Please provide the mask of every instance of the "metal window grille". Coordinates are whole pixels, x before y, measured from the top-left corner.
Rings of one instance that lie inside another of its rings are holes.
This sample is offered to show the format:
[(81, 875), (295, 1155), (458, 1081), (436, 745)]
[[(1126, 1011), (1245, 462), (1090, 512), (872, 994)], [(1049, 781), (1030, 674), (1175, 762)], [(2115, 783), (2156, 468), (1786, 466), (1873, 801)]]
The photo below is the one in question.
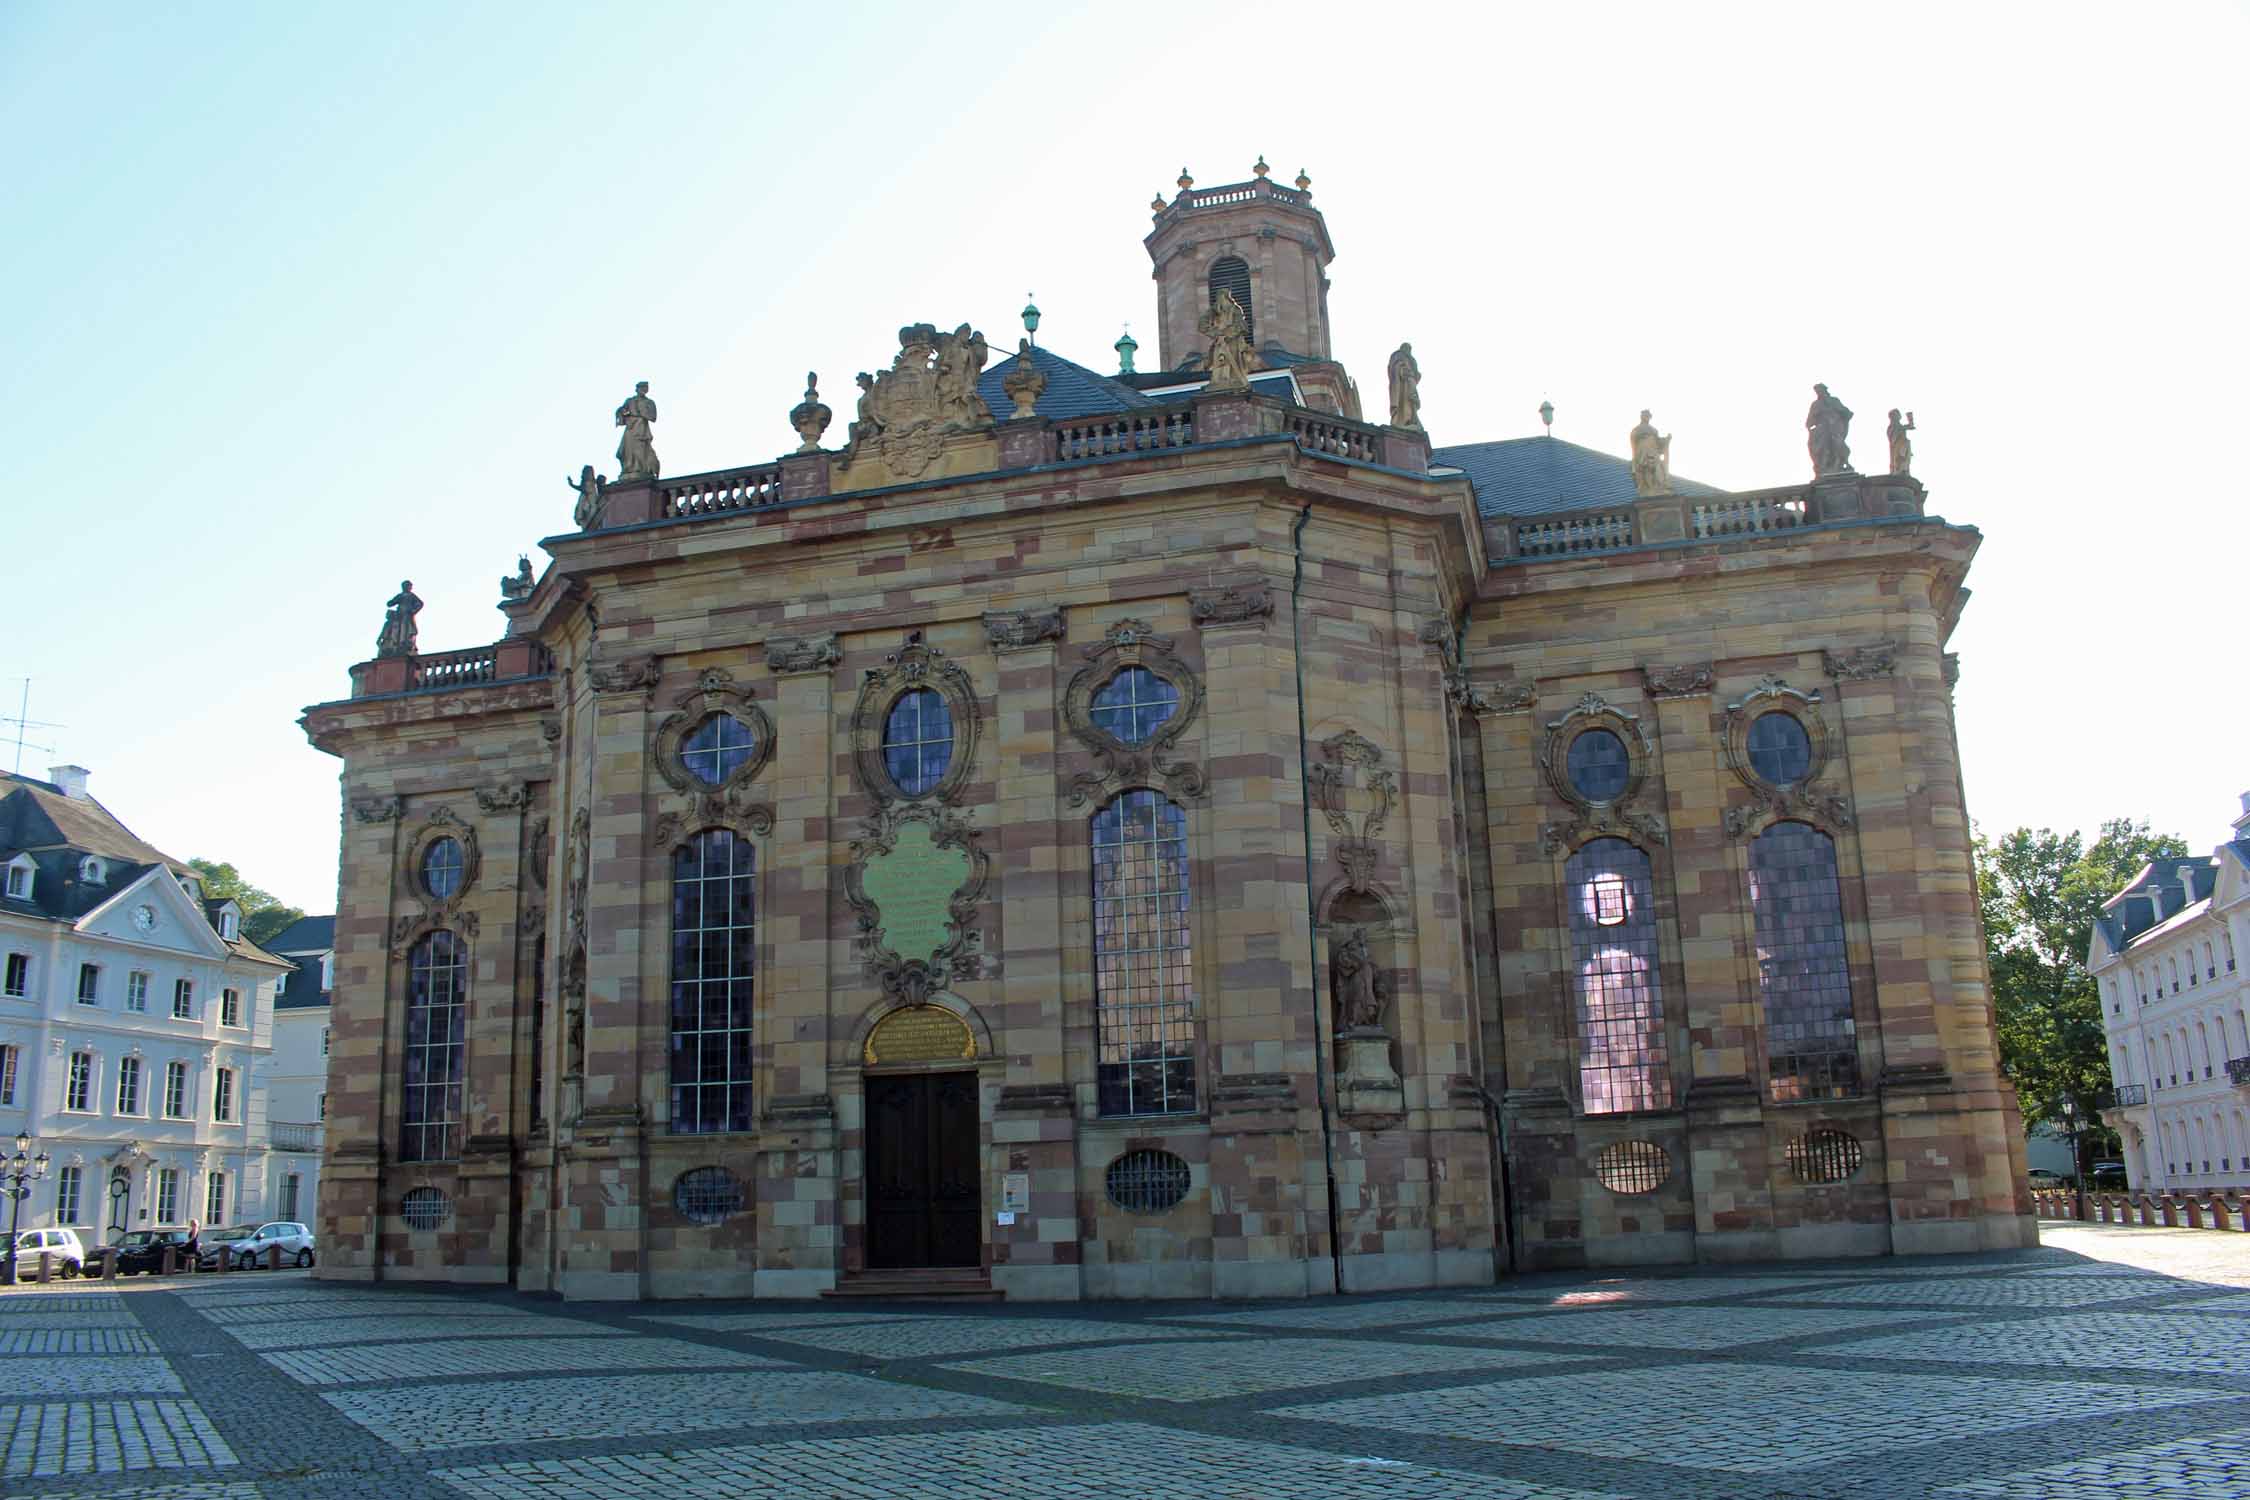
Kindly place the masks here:
[(466, 948), (452, 931), (439, 929), (419, 940), (410, 952), (403, 1075), (401, 1158), (410, 1161), (444, 1160), (456, 1155), (463, 1092), (467, 973)]
[(1178, 687), (1145, 668), (1133, 665), (1114, 674), (1092, 695), (1088, 714), (1095, 726), (1127, 744), (1143, 744), (1176, 713), (1179, 701)]
[(1096, 814), (1091, 823), (1098, 1102), (1103, 1115), (1188, 1112), (1195, 1108), (1194, 993), (1186, 819), (1182, 808), (1154, 791), (1134, 788), (1121, 793)]
[(682, 1217), (699, 1224), (714, 1225), (743, 1210), (745, 1202), (744, 1188), (740, 1179), (723, 1167), (710, 1166), (694, 1169), (682, 1174), (675, 1184), (675, 1207)]
[(716, 712), (706, 717), (681, 743), (680, 757), (683, 764), (697, 779), (714, 786), (722, 784), (750, 759), (756, 748), (756, 737), (751, 727), (730, 713)]
[(1810, 1183), (1839, 1183), (1851, 1177), (1863, 1163), (1863, 1151), (1856, 1138), (1843, 1131), (1823, 1128), (1811, 1130), (1789, 1142), (1784, 1152), (1793, 1173), (1799, 1181)]
[(1610, 1191), (1619, 1194), (1643, 1194), (1653, 1192), (1664, 1184), (1671, 1174), (1671, 1158), (1662, 1146), (1648, 1140), (1630, 1140), (1611, 1144), (1598, 1153), (1595, 1163), (1596, 1178)]
[(1672, 1094), (1661, 994), (1651, 866), (1647, 854), (1624, 839), (1602, 838), (1583, 845), (1565, 865), (1564, 878), (1577, 979), (1579, 1079), (1585, 1113), (1600, 1114), (1669, 1108)]
[(903, 795), (910, 798), (923, 796), (939, 784), (950, 765), (954, 748), (954, 728), (949, 707), (942, 696), (933, 689), (915, 688), (900, 695), (887, 713), (882, 738), (884, 769)]
[(1834, 844), (1828, 835), (1803, 823), (1783, 822), (1770, 827), (1753, 842), (1750, 854), (1750, 882), (1761, 992), (1765, 1013), (1770, 1097), (1776, 1102), (1849, 1097), (1859, 1091), (1856, 1033)]
[(1191, 1186), (1191, 1171), (1185, 1160), (1166, 1150), (1144, 1149), (1127, 1152), (1111, 1162), (1105, 1173), (1105, 1189), (1111, 1202), (1128, 1212), (1149, 1214), (1166, 1212), (1184, 1200)]
[(1216, 307), (1221, 290), (1229, 293), (1243, 312), (1246, 334), (1255, 347), (1255, 316), (1253, 308), (1250, 273), (1246, 261), (1236, 256), (1227, 256), (1214, 261), (1209, 272), (1208, 291), (1208, 306)]
[(440, 1228), (450, 1220), (452, 1206), (446, 1194), (435, 1188), (424, 1187), (410, 1190), (404, 1195), (401, 1205), (401, 1218), (411, 1230), (432, 1230)]
[(673, 851), (673, 927), (669, 1078), (671, 1130), (677, 1134), (751, 1130), (753, 1011), (755, 991), (755, 890), (753, 845), (726, 828), (695, 833)]

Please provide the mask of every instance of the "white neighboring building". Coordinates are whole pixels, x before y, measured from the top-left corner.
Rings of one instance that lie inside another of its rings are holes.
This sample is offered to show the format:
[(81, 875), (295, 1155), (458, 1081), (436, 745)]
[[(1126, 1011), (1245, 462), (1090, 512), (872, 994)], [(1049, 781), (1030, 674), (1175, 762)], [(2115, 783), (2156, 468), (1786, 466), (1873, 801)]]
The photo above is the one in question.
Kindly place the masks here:
[(2245, 793), (2233, 837), (2213, 854), (2152, 862), (2104, 906), (2092, 940), (2089, 965), (2099, 987), (2117, 1103), (2103, 1118), (2120, 1132), (2129, 1183), (2135, 1189), (2250, 1187), (2250, 984), (2238, 965), (2237, 953), (2250, 952), (2250, 793)]
[(87, 792), (83, 767), (52, 769), (50, 782), (0, 772), (0, 1137), (26, 1131), (52, 1156), (52, 1168), (21, 1206), (22, 1226), (70, 1226), (91, 1246), (132, 1227), (256, 1220), (268, 1210), (265, 1097), (274, 992), (288, 964), (240, 936), (240, 909), (231, 901), (206, 901), (194, 870), (142, 842)]
[(292, 963), (292, 972), (284, 977), (273, 1006), (273, 1052), (268, 1101), (273, 1180), (272, 1217), (309, 1222), (315, 1216), (325, 1131), (335, 916), (304, 917), (267, 941), (266, 947)]

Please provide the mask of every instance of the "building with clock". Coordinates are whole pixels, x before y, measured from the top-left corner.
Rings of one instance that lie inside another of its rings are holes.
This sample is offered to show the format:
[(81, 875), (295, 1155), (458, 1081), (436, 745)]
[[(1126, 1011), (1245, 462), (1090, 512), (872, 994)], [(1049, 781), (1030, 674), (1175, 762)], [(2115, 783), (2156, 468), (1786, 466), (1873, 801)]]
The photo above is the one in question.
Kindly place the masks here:
[(207, 899), (194, 869), (142, 842), (90, 793), (85, 769), (64, 765), (43, 780), (0, 773), (0, 1135), (30, 1134), (49, 1155), (52, 1167), (21, 1207), (23, 1225), (75, 1227), (90, 1248), (133, 1228), (228, 1223), (269, 1212), (264, 1091), (274, 993), (289, 964), (241, 935), (241, 912), (233, 901)]
[(508, 1283), (577, 1298), (953, 1291), (1021, 1298), (1267, 1296), (1483, 1283), (1529, 1268), (1996, 1249), (2035, 1240), (2015, 1097), (2000, 1074), (1952, 721), (1952, 632), (1979, 534), (1931, 512), (1899, 433), (1887, 473), (1853, 467), (1845, 407), (1821, 387), (1807, 416), (1809, 477), (1731, 493), (1670, 475), (1668, 443), (1645, 418), (1624, 458), (1537, 434), (1484, 440), (1424, 431), (1414, 351), (1401, 344), (1371, 411), (1330, 346), (1330, 233), (1307, 180), (1273, 182), (1261, 162), (1249, 180), (1157, 200), (1146, 236), (1158, 297), (1156, 368), (1097, 369), (1025, 339), (995, 364), (973, 326), (911, 322), (862, 376), (842, 442), (816, 388), (788, 412), (788, 452), (714, 473), (661, 473), (656, 382), (624, 399), (616, 478), (587, 473), (542, 575), (506, 581), (500, 641), (425, 652), (410, 586), (392, 600), (377, 654), (303, 720), (312, 743), (341, 759), (344, 809), (319, 1275)]

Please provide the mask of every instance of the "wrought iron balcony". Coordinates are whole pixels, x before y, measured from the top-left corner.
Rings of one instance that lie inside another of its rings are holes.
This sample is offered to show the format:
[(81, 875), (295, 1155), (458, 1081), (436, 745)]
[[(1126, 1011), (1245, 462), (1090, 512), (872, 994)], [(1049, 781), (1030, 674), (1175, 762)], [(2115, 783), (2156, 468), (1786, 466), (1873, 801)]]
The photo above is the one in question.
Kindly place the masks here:
[(2144, 1106), (2148, 1103), (2147, 1086), (2136, 1084), (2119, 1085), (2115, 1091), (2114, 1106), (2122, 1108)]
[(2239, 1087), (2250, 1087), (2250, 1056), (2229, 1059), (2227, 1066), (2227, 1072), (2230, 1082)]

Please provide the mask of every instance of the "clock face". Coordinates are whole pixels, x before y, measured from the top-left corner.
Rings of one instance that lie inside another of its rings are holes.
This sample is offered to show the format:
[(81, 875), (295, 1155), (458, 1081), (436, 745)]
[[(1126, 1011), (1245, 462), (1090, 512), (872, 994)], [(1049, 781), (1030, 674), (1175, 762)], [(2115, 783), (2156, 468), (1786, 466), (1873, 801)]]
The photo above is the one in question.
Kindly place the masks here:
[(153, 906), (143, 904), (135, 909), (132, 915), (133, 925), (143, 932), (153, 931), (157, 923), (157, 914)]

